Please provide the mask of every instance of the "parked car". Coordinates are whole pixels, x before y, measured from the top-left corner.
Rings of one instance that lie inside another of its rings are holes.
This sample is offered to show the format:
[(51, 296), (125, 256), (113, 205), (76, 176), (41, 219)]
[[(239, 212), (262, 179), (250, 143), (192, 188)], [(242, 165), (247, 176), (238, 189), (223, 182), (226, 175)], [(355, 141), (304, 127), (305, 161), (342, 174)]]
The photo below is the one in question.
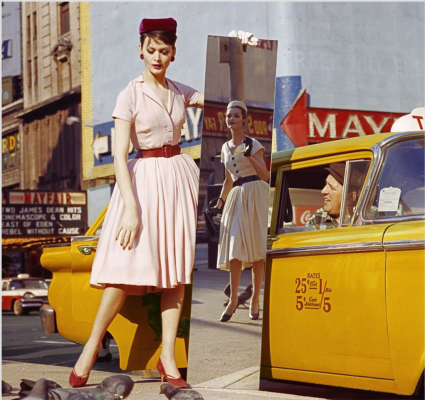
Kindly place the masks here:
[[(50, 305), (40, 310), (43, 329), (46, 334), (60, 333), (64, 338), (79, 344), (85, 344), (88, 340), (99, 305), (103, 290), (90, 287), (89, 281), (93, 261), (107, 208), (105, 208), (84, 236), (73, 237), (70, 243), (52, 244), (43, 246), (41, 261), (42, 266), (52, 272), (53, 276), (49, 289), (49, 297)], [(109, 327), (108, 331), (117, 343), (120, 355), (120, 368), (124, 370), (141, 370), (156, 369), (156, 363), (160, 355), (161, 335), (160, 293), (150, 293), (144, 296), (127, 296), (121, 310)], [(176, 358), (177, 366), (183, 369), (187, 368), (187, 360), (189, 333), (189, 324), (192, 290), (191, 285), (186, 285), (185, 298), (176, 343)]]
[[(424, 171), (425, 137), (423, 132), (394, 134), (380, 134), (313, 145), (280, 152), (273, 155), (272, 168), (275, 189), (266, 268), (261, 366), (260, 378), (311, 383), (410, 395), (423, 390), (424, 358), (424, 310), (425, 176)], [(323, 224), (322, 229), (314, 230), (306, 223), (317, 210), (324, 206), (323, 188), (332, 163), (345, 164), (339, 222), (336, 227)]]
[(44, 305), (48, 304), (48, 286), (42, 278), (32, 278), (27, 274), (20, 274), (16, 277), (2, 278), (2, 311), (12, 311), (17, 315), (25, 315), (32, 311), (37, 311)]

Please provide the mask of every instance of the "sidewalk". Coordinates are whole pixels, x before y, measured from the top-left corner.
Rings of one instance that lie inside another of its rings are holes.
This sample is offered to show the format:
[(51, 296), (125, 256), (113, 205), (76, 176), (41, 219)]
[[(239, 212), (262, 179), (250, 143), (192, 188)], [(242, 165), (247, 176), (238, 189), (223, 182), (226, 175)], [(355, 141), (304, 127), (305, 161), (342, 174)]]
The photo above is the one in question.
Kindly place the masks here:
[[(220, 378), (198, 384), (192, 386), (192, 388), (202, 394), (205, 400), (225, 400), (229, 399), (236, 400), (242, 399), (245, 400), (254, 399), (258, 400), (265, 399), (318, 399), (310, 397), (300, 396), (245, 389), (254, 385), (258, 385), (258, 367), (251, 367)], [(2, 396), (3, 399), (17, 398), (20, 387), (20, 379), (23, 378), (33, 380), (37, 380), (43, 378), (55, 381), (65, 388), (69, 388), (68, 378), (72, 368), (38, 364), (3, 361), (2, 366), (2, 379), (11, 385), (14, 388), (12, 396)], [(132, 400), (165, 400), (166, 396), (158, 394), (161, 386), (160, 379), (131, 375), (135, 385), (130, 395), (127, 399)], [(90, 376), (88, 388), (94, 387), (112, 373), (93, 370)]]

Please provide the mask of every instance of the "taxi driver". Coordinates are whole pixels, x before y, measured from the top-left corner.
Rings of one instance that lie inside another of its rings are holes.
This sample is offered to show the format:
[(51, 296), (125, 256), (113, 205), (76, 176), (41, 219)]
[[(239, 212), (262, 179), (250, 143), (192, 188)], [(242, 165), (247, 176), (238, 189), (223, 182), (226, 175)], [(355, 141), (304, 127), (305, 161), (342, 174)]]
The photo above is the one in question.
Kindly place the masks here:
[[(325, 168), (329, 173), (325, 181), (325, 185), (321, 191), (321, 193), (324, 197), (324, 206), (314, 212), (308, 220), (305, 225), (308, 230), (320, 230), (336, 228), (340, 225), (340, 216), (341, 204), (345, 171), (345, 162), (340, 162), (338, 163), (331, 163), (329, 168)], [(353, 191), (353, 197), (356, 197), (356, 193)]]

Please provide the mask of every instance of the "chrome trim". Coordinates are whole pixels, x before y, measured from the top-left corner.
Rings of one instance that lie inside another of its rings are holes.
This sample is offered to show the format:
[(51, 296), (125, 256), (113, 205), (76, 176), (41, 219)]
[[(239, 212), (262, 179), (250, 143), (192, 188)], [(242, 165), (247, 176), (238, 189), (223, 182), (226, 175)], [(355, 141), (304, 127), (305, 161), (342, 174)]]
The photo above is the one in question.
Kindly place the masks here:
[(372, 185), (375, 181), (375, 177), (380, 168), (383, 161), (383, 152), (379, 143), (374, 145), (371, 149), (373, 156), (371, 163), (370, 169), (370, 173), (368, 175), (362, 191), (362, 195), (357, 205), (355, 214), (353, 220), (353, 225), (364, 225), (367, 223), (363, 218), (363, 214), (362, 210), (364, 209), (365, 205), (370, 196), (370, 192)]
[(417, 214), (419, 215), (405, 215), (395, 216), (383, 218), (378, 218), (371, 220), (364, 220), (362, 219), (365, 223), (370, 225), (374, 225), (382, 223), (394, 223), (407, 222), (412, 221), (425, 220), (425, 215), (421, 215)]
[(49, 306), (44, 306), (40, 308), (39, 312), (42, 326), (43, 330), (46, 335), (50, 335), (54, 333), (58, 333), (57, 327), (56, 324), (56, 317), (55, 312), (53, 308)]
[(380, 142), (378, 144), (382, 147), (387, 145), (393, 141), (394, 141), (402, 137), (404, 138), (412, 136), (412, 137), (417, 136), (423, 136), (425, 132), (421, 131), (406, 131), (408, 132), (395, 133), (395, 134), (384, 139)]
[(381, 241), (377, 241), (373, 242), (345, 243), (305, 246), (287, 248), (273, 249), (267, 250), (267, 256), (273, 258), (278, 258), (286, 256), (299, 256), (310, 255), (335, 254), (361, 252), (371, 252), (382, 251), (383, 247)]
[(71, 238), (71, 242), (78, 241), (82, 241), (80, 242), (87, 241), (97, 241), (99, 240), (99, 236), (76, 236)]
[(45, 248), (62, 247), (70, 246), (72, 244), (68, 242), (68, 243), (52, 244), (48, 244), (42, 245), (43, 250)]
[(38, 310), (43, 306), (44, 302), (40, 300), (36, 301), (27, 301), (26, 299), (24, 302), (22, 298), (20, 301), (21, 306), (25, 309), (31, 309)]
[(406, 240), (388, 241), (384, 241), (384, 249), (388, 251), (407, 250), (425, 249), (425, 239), (413, 239), (411, 240)]

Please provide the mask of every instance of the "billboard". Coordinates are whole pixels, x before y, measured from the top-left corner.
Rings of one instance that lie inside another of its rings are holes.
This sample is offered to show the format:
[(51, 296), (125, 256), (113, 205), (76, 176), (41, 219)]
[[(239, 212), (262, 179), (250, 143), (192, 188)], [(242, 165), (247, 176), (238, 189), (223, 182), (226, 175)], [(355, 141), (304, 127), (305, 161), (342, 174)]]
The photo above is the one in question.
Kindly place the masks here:
[(3, 193), (2, 216), (2, 237), (38, 237), (84, 235), (87, 229), (87, 200), (85, 191), (57, 191), (53, 192), (39, 191), (7, 191)]

